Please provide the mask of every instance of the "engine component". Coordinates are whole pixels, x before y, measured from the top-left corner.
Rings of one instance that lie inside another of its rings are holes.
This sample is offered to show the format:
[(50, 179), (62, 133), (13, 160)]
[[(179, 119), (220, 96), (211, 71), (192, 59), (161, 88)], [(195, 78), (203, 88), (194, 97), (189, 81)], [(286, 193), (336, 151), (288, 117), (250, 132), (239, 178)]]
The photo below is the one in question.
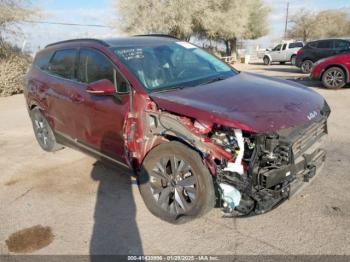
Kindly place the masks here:
[(223, 205), (225, 209), (227, 209), (228, 212), (232, 212), (234, 208), (240, 204), (241, 198), (241, 193), (234, 187), (230, 185), (224, 183), (220, 183), (219, 185), (222, 190), (222, 198), (224, 201)]
[(228, 164), (226, 168), (223, 170), (226, 171), (235, 172), (242, 175), (244, 173), (244, 169), (242, 164), (242, 160), (244, 155), (244, 141), (242, 133), (243, 132), (239, 129), (234, 129), (234, 133), (238, 144), (239, 150), (234, 163), (230, 162), (228, 162)]

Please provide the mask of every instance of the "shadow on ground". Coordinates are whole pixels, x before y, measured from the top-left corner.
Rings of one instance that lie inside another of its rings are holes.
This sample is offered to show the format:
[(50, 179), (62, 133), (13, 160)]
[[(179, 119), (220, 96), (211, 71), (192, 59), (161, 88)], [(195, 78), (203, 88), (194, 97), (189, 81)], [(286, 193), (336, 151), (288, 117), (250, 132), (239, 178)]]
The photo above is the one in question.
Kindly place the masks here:
[[(97, 161), (94, 166), (91, 172), (92, 179), (99, 181), (94, 218), (94, 225), (90, 245), (90, 255), (133, 254), (143, 254), (142, 244), (137, 225), (135, 220), (136, 214), (136, 207), (132, 192), (132, 184), (131, 175), (121, 169)], [(96, 261), (100, 261), (100, 257), (96, 257)], [(94, 257), (90, 260), (94, 262)]]

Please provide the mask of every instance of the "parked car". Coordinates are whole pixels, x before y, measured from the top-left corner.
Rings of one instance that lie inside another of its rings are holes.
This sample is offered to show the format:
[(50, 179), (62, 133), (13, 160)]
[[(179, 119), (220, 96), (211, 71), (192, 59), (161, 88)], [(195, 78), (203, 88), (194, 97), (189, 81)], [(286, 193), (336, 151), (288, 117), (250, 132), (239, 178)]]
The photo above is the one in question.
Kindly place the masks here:
[(346, 53), (344, 54), (338, 55), (323, 59), (317, 61), (314, 65), (311, 72), (311, 78), (315, 80), (321, 80), (323, 84), (326, 88), (334, 89), (338, 89), (343, 87), (350, 82), (350, 53)]
[(268, 65), (274, 62), (280, 62), (282, 65), (286, 62), (291, 62), (291, 64), (295, 65), (296, 61), (296, 55), (299, 49), (303, 47), (303, 42), (286, 41), (278, 45), (271, 50), (267, 50), (264, 55), (263, 60), (265, 65)]
[(28, 73), (25, 91), (26, 102), (36, 138), (40, 146), (47, 151), (54, 151), (66, 146), (74, 147), (90, 154), (98, 159), (114, 163), (136, 172), (139, 188), (146, 205), (153, 214), (172, 223), (187, 221), (207, 213), (217, 203), (227, 215), (250, 215), (264, 213), (290, 197), (303, 184), (310, 180), (319, 170), (325, 160), (325, 151), (318, 146), (321, 139), (327, 132), (327, 119), (331, 111), (323, 97), (309, 88), (296, 83), (238, 71), (196, 46), (170, 37), (150, 35), (119, 38), (106, 40), (86, 39), (64, 41), (49, 45), (38, 53)]
[(300, 68), (303, 73), (310, 73), (314, 63), (323, 58), (329, 57), (335, 55), (347, 52), (350, 52), (350, 41), (341, 39), (328, 39), (324, 40), (320, 40), (307, 43), (303, 48), (298, 51), (296, 59), (296, 66)]

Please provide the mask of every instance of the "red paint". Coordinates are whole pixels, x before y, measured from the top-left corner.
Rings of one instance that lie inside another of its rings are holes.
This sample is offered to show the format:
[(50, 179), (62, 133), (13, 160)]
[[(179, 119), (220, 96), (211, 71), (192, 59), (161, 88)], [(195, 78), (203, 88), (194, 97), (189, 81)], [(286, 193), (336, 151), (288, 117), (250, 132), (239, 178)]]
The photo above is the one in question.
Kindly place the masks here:
[(132, 90), (131, 94), (117, 95), (102, 95), (98, 93), (92, 94), (91, 91), (99, 91), (108, 94), (112, 93), (111, 84), (104, 80), (88, 85), (78, 82), (50, 75), (33, 66), (28, 73), (25, 92), (28, 108), (39, 106), (45, 114), (54, 129), (130, 166), (134, 163), (140, 167), (145, 156), (154, 146), (167, 141), (163, 136), (150, 133), (148, 112), (159, 112), (163, 110), (174, 113), (195, 135), (201, 137), (206, 147), (201, 149), (205, 154), (207, 165), (214, 176), (215, 172), (213, 158), (235, 159), (231, 154), (213, 143), (205, 135), (217, 124), (237, 128), (252, 132), (273, 132), (283, 128), (294, 126), (308, 121), (307, 117), (309, 113), (315, 111), (320, 112), (325, 100), (315, 92), (305, 87), (292, 82), (270, 78), (253, 74), (241, 73), (231, 78), (206, 85), (160, 93), (147, 94), (142, 85), (132, 73), (122, 64), (108, 47), (96, 42), (86, 41), (80, 41), (61, 44), (46, 48), (44, 52), (61, 48), (75, 48), (86, 47), (100, 51), (113, 62), (116, 67), (130, 83)]
[(280, 129), (295, 126), (308, 121), (307, 116), (309, 113), (315, 110), (319, 112), (324, 103), (323, 97), (306, 87), (286, 80), (274, 79), (249, 73), (240, 73), (239, 75), (217, 82), (208, 85), (158, 93), (151, 93), (150, 96), (161, 108), (179, 114), (194, 118), (200, 121), (208, 121), (230, 127), (239, 128), (247, 131), (264, 133), (276, 131)]
[(340, 67), (346, 72), (347, 82), (350, 82), (350, 73), (349, 75), (350, 69), (350, 53), (346, 53), (334, 56), (320, 60), (316, 63), (314, 65), (312, 69), (311, 76), (314, 79), (320, 80), (322, 76), (322, 73), (329, 68), (333, 66), (337, 66)]

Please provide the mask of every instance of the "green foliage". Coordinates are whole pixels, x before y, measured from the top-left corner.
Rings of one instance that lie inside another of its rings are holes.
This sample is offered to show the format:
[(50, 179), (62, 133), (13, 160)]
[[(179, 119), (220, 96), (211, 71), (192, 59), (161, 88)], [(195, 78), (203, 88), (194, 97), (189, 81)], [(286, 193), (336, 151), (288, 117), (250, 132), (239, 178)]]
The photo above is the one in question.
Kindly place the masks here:
[(292, 17), (291, 21), (293, 24), (291, 28), (288, 33), (289, 37), (296, 38), (301, 38), (304, 42), (314, 39), (324, 38), (331, 37), (335, 37), (348, 36), (350, 33), (350, 21), (349, 17), (347, 13), (340, 10), (326, 10), (316, 13), (312, 12), (302, 9), (297, 14)]
[(227, 45), (227, 53), (230, 53), (235, 47), (237, 38), (254, 39), (267, 34), (267, 16), (269, 12), (269, 8), (264, 5), (262, 0), (156, 0), (141, 0), (137, 1), (123, 0), (119, 0), (116, 4), (116, 8), (120, 16), (114, 25), (119, 28), (124, 32), (130, 34), (164, 33), (172, 35), (182, 39), (188, 40), (191, 35), (196, 35), (207, 39), (224, 41)]

